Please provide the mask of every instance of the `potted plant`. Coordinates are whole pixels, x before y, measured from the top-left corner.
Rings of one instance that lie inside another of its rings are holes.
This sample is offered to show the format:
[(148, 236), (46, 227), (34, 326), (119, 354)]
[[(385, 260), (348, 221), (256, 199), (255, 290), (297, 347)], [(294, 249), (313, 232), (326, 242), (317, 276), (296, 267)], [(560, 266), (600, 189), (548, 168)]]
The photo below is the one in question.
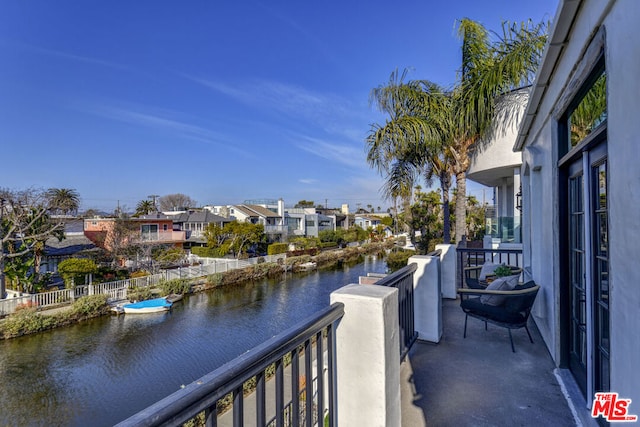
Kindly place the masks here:
[(504, 277), (509, 276), (513, 274), (510, 267), (504, 264), (503, 264), (499, 266), (494, 270), (494, 275), (497, 277)]

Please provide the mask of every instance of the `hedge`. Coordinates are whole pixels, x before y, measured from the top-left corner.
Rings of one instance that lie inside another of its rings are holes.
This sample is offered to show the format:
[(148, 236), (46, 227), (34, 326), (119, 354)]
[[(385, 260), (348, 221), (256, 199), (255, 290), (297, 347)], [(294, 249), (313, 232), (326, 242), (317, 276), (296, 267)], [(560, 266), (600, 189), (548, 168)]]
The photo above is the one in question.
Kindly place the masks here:
[(278, 254), (285, 253), (288, 251), (289, 244), (287, 243), (274, 243), (270, 245), (269, 245), (267, 249), (267, 254), (270, 255), (274, 255)]
[(196, 246), (191, 248), (191, 253), (200, 257), (209, 258), (214, 258), (218, 257), (217, 249), (216, 248), (204, 247), (200, 247)]

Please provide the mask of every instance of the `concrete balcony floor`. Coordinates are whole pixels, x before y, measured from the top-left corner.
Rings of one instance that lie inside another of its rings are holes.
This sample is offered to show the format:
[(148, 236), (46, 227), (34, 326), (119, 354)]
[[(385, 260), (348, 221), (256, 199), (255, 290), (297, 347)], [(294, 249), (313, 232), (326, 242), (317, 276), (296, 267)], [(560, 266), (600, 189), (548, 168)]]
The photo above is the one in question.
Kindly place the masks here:
[(516, 353), (512, 353), (507, 329), (489, 324), (487, 332), (483, 322), (473, 318), (468, 318), (467, 337), (463, 338), (464, 314), (459, 305), (459, 300), (443, 300), (443, 335), (439, 344), (416, 342), (401, 367), (402, 427), (425, 426), (570, 426), (577, 425), (554, 373), (555, 366), (534, 322), (530, 319), (528, 326), (535, 343), (531, 344), (524, 329), (512, 330)]

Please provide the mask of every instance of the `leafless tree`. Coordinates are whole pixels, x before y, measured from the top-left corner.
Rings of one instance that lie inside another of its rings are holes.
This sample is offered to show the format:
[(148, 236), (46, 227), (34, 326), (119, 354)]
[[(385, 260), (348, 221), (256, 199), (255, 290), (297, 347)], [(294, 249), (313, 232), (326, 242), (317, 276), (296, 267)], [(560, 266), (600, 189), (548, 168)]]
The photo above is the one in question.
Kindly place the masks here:
[(6, 289), (4, 269), (6, 260), (23, 256), (33, 251), (50, 236), (61, 233), (64, 227), (63, 222), (51, 219), (48, 214), (52, 209), (57, 209), (42, 190), (30, 189), (17, 191), (1, 188), (0, 193), (0, 299), (5, 297)]
[(180, 210), (191, 207), (195, 207), (197, 202), (188, 196), (184, 194), (178, 193), (174, 193), (176, 194), (171, 194), (160, 197), (159, 201), (160, 205), (160, 211), (169, 211)]

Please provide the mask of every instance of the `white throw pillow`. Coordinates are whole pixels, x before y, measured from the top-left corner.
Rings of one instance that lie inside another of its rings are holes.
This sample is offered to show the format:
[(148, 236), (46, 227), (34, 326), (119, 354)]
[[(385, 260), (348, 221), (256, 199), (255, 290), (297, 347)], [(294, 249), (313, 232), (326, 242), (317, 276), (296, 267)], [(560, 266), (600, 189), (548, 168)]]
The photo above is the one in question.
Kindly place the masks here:
[(487, 275), (489, 274), (493, 274), (496, 268), (502, 264), (498, 264), (487, 261), (483, 265), (481, 269), (479, 274), (478, 279), (482, 281), (485, 280)]
[[(518, 282), (519, 275), (511, 275), (513, 276), (500, 277), (495, 280), (487, 286), (486, 290), (499, 290), (504, 291), (513, 290), (517, 286)], [(482, 295), (480, 298), (480, 302), (484, 304), (496, 306), (502, 305), (505, 301), (506, 297), (501, 295)]]

